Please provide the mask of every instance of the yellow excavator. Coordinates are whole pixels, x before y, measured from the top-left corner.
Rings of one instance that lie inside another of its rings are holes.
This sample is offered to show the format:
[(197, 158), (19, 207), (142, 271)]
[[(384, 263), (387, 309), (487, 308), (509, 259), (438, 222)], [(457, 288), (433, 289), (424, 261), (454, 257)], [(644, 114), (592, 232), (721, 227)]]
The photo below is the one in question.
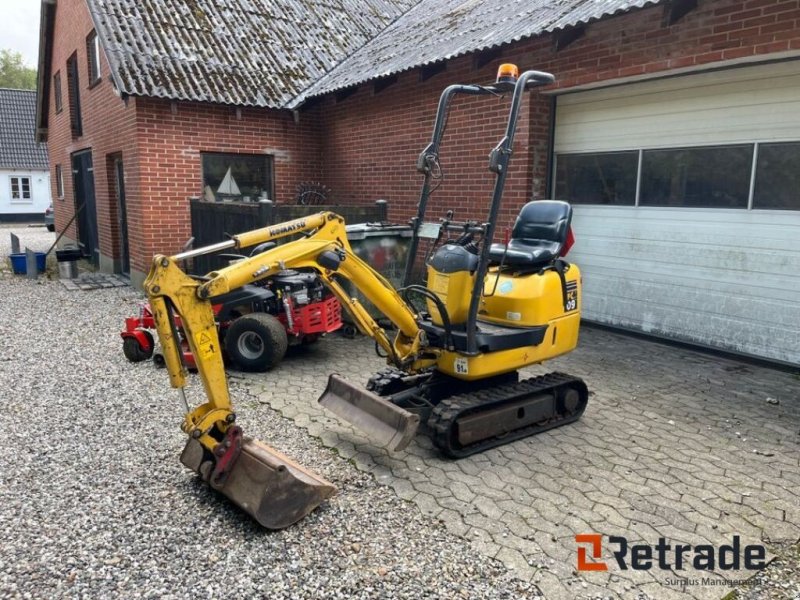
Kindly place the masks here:
[[(561, 201), (531, 201), (522, 208), (507, 243), (492, 243), (521, 104), (527, 90), (553, 82), (553, 75), (537, 71), (519, 73), (515, 65), (502, 65), (494, 85), (450, 85), (441, 95), (432, 138), (419, 157), (416, 167), (424, 177), (402, 288), (397, 289), (351, 250), (343, 218), (329, 211), (232, 236), (230, 240), (171, 256), (156, 255), (145, 283), (171, 384), (180, 390), (186, 410), (182, 430), (189, 436), (180, 460), (267, 528), (278, 529), (298, 521), (336, 491), (332, 484), (268, 446), (243, 435), (232, 408), (212, 306), (214, 298), (287, 270), (316, 273), (351, 315), (360, 332), (373, 338), (390, 366), (370, 378), (366, 388), (333, 374), (318, 402), (365, 433), (372, 441), (395, 452), (404, 449), (422, 428), (445, 455), (458, 458), (577, 420), (585, 409), (589, 393), (583, 380), (557, 372), (520, 381), (518, 369), (567, 353), (577, 346), (580, 319), (581, 283), (579, 268), (562, 259), (570, 240), (571, 206)], [(424, 221), (433, 181), (440, 177), (439, 150), (452, 98), (458, 94), (501, 97), (512, 94), (505, 135), (489, 155), (489, 168), (496, 178), (487, 221), (454, 221), (452, 211), (435, 223)], [(255, 246), (264, 250), (203, 277), (190, 276), (179, 265), (197, 255)], [(207, 398), (205, 403), (191, 409), (183, 392), (187, 377), (180, 343), (189, 343)], [(342, 284), (348, 281), (390, 320), (397, 332), (386, 331)], [(416, 259), (421, 239), (430, 249), (422, 267)], [(426, 285), (409, 283), (422, 268)], [(179, 315), (181, 331), (173, 324)]]

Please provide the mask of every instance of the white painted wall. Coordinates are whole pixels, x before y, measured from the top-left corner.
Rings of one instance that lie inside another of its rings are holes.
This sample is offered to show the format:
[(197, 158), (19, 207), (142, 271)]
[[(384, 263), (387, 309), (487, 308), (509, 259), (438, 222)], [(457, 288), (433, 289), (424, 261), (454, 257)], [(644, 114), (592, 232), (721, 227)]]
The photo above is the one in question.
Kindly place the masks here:
[(683, 210), (670, 208), (637, 207), (575, 206), (573, 226), (577, 240), (568, 258), (582, 268), (584, 287), (583, 316), (590, 320), (723, 349), (793, 363), (800, 363), (800, 212), (710, 209)]
[[(34, 214), (38, 217), (42, 215), (51, 202), (50, 174), (47, 170), (34, 171), (28, 170), (8, 170), (2, 169), (0, 173), (0, 214)], [(30, 177), (32, 196), (30, 200), (11, 200), (11, 177)]]
[(563, 95), (557, 99), (555, 151), (563, 153), (705, 145), (797, 140), (800, 133), (800, 60), (788, 62), (712, 72)]
[[(575, 245), (568, 258), (582, 267), (584, 280), (584, 318), (662, 336), (800, 365), (800, 211), (575, 205), (574, 214)], [(555, 151), (565, 153), (772, 141), (800, 140), (800, 60), (662, 80), (559, 96), (557, 103)]]

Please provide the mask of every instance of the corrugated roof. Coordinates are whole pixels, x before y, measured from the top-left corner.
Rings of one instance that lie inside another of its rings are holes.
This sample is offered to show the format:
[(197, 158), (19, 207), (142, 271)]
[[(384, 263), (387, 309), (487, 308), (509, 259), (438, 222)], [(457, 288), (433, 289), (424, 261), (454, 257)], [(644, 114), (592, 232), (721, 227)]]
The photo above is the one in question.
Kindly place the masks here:
[(0, 88), (0, 168), (17, 169), (49, 169), (46, 143), (39, 144), (35, 140), (36, 90), (27, 90), (5, 89)]
[(295, 97), (414, 5), (419, 0), (86, 0), (111, 67), (114, 80), (119, 90), (126, 94), (255, 106), (284, 107)]
[(607, 16), (658, 3), (662, 0), (423, 0), (413, 8), (356, 51), (345, 61), (314, 83), (291, 103), (291, 107), (299, 105), (306, 99), (421, 66), (545, 33), (591, 22)]

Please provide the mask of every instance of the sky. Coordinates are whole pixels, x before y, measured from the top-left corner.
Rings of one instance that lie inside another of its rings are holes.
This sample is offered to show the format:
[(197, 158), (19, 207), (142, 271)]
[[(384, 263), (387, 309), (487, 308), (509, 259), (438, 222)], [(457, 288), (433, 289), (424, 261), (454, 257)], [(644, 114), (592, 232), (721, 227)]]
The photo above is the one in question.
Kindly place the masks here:
[(0, 49), (8, 49), (21, 53), (26, 64), (31, 67), (36, 68), (38, 60), (38, 48), (40, 0), (0, 0), (0, 11), (3, 21), (0, 31)]

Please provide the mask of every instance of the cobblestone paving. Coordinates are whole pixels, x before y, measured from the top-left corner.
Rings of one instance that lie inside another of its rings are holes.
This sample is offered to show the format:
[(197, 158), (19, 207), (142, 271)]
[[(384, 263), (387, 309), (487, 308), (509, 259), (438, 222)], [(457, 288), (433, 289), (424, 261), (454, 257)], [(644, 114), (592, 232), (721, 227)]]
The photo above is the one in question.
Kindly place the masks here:
[[(406, 451), (393, 454), (373, 447), (362, 435), (323, 410), (315, 403), (331, 371), (362, 383), (385, 363), (372, 352), (372, 342), (364, 338), (349, 340), (333, 336), (285, 360), (276, 370), (265, 375), (233, 375), (235, 397), (248, 391), (301, 426), (417, 506), (424, 513), (435, 516), (479, 552), (503, 561), (521, 578), (536, 582), (548, 599), (585, 597), (720, 598), (731, 589), (725, 585), (674, 585), (675, 578), (703, 576), (695, 571), (623, 571), (613, 564), (607, 572), (576, 573), (576, 534), (626, 535), (630, 543), (655, 544), (662, 535), (671, 542), (724, 544), (738, 533), (743, 544), (800, 539), (800, 379), (795, 375), (594, 329), (583, 328), (580, 347), (570, 355), (524, 371), (525, 377), (555, 369), (585, 378), (593, 394), (581, 421), (456, 462), (442, 458), (422, 435)], [(724, 579), (744, 578), (753, 573), (725, 571)], [(719, 571), (710, 578), (723, 580)]]

